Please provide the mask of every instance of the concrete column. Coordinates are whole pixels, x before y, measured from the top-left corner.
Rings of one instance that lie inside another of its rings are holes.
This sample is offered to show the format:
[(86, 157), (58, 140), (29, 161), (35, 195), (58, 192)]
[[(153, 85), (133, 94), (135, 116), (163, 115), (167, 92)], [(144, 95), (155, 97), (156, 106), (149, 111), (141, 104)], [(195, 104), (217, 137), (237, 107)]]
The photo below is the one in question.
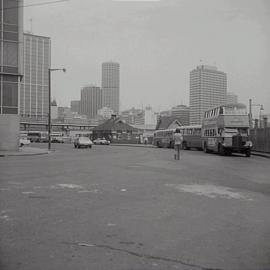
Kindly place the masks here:
[(19, 149), (19, 140), (20, 124), (19, 115), (13, 114), (0, 114), (0, 150), (3, 151), (18, 151)]

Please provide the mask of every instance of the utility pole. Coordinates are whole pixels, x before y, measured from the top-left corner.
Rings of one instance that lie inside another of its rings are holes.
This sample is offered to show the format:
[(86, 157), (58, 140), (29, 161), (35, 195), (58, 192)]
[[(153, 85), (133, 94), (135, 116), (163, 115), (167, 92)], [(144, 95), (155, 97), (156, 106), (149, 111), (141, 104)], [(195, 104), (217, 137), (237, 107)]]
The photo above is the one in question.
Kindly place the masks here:
[(252, 99), (249, 99), (249, 124), (250, 130), (253, 126), (252, 121)]
[(49, 106), (48, 121), (48, 150), (51, 150), (51, 71), (52, 70), (48, 69), (48, 82), (49, 86), (48, 93)]

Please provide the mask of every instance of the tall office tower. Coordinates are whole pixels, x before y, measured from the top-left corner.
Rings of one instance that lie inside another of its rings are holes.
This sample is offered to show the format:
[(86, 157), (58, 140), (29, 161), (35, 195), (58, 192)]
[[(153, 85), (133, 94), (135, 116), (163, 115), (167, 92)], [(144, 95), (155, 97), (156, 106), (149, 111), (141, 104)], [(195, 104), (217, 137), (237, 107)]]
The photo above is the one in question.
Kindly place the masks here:
[(75, 112), (79, 114), (80, 110), (80, 100), (72, 100), (70, 103), (71, 112)]
[(25, 117), (38, 118), (47, 118), (49, 110), (49, 104), (48, 93), (49, 89), (48, 82), (48, 69), (50, 68), (51, 52), (51, 42), (49, 37), (40, 36), (27, 33), (24, 33), (24, 48), (23, 52), (24, 60), (24, 76), (21, 84), (20, 99), (20, 112), (21, 116)]
[(217, 68), (212, 66), (200, 65), (195, 69), (190, 72), (190, 124), (193, 125), (197, 124), (201, 124), (203, 118), (204, 112), (210, 108), (226, 103), (227, 85), (227, 77), (226, 73), (217, 70)]
[(103, 108), (102, 103), (102, 91), (100, 87), (94, 86), (86, 86), (81, 89), (80, 112), (80, 114), (82, 114), (87, 115), (90, 119), (95, 117), (97, 114), (99, 109)]
[(106, 63), (102, 63), (102, 80), (103, 102), (103, 106), (111, 108), (114, 112), (115, 113), (119, 113), (120, 95), (120, 65), (119, 63), (111, 62), (104, 62)]
[(238, 103), (238, 96), (235, 94), (231, 92), (227, 92), (226, 99), (226, 103), (229, 104), (234, 104)]
[(18, 112), (19, 110), (19, 97), (20, 81), (22, 77), (22, 52), (23, 30), (23, 0), (0, 0), (0, 57), (0, 150), (18, 150), (19, 118)]
[(178, 105), (174, 107), (172, 107), (172, 114), (170, 115), (177, 117), (183, 125), (189, 125), (190, 112), (190, 108), (188, 106), (182, 105)]

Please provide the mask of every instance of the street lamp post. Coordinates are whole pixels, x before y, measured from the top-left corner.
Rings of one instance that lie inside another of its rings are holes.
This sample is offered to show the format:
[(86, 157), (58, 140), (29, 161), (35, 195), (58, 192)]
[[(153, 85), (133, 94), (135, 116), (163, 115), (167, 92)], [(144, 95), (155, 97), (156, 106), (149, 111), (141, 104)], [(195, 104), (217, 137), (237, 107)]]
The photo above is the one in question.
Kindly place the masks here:
[(51, 150), (51, 72), (56, 71), (63, 70), (61, 71), (66, 72), (66, 70), (65, 68), (59, 69), (55, 69), (49, 68), (48, 71), (48, 83), (49, 87), (48, 92), (49, 105), (48, 120), (48, 150)]

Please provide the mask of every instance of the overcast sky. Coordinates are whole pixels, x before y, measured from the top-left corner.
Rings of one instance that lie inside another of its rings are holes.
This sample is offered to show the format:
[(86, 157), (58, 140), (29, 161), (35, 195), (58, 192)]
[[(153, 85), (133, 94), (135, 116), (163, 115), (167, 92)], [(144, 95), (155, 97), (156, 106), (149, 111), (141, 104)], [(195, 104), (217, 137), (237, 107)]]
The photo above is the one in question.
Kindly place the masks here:
[[(201, 64), (216, 65), (218, 69), (227, 73), (228, 81), (228, 91), (236, 93), (242, 103), (248, 104), (248, 99), (252, 98), (254, 103), (263, 104), (265, 109), (263, 113), (270, 113), (270, 0), (197, 0), (123, 1), (103, 0), (70, 0), (66, 2), (24, 8), (25, 30), (31, 30), (30, 18), (32, 20), (32, 30), (34, 34), (52, 37), (52, 68), (64, 67), (68, 70), (66, 74), (58, 72), (53, 73), (52, 93), (60, 106), (69, 106), (70, 100), (79, 99), (81, 86), (88, 84), (101, 85), (101, 63), (105, 61), (115, 61), (120, 63), (121, 80), (120, 91), (120, 103), (121, 109), (151, 105), (157, 110), (163, 110), (179, 104), (189, 104), (189, 72)], [(46, 2), (50, 0), (24, 0), (24, 5)], [(253, 107), (254, 113), (259, 112), (259, 107)]]

